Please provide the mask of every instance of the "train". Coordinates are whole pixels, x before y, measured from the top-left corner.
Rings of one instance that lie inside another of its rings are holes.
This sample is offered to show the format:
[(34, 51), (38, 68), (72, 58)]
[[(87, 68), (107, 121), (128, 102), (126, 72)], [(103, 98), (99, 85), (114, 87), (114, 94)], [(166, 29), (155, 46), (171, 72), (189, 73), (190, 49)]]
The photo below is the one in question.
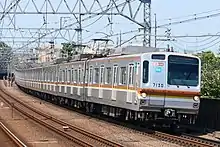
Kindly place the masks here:
[(15, 74), (15, 81), (18, 86), (32, 93), (39, 95), (44, 99), (58, 104), (81, 109), (89, 113), (94, 113), (122, 119), (126, 121), (138, 121), (145, 122), (149, 121), (173, 124), (195, 124), (199, 110), (200, 102), (201, 76), (201, 61), (197, 56), (167, 51), (161, 51), (156, 48), (151, 48), (135, 46), (129, 46), (116, 49), (109, 54), (105, 55), (84, 54), (78, 55), (70, 62), (66, 62), (56, 63), (39, 67), (24, 69), (16, 69)]

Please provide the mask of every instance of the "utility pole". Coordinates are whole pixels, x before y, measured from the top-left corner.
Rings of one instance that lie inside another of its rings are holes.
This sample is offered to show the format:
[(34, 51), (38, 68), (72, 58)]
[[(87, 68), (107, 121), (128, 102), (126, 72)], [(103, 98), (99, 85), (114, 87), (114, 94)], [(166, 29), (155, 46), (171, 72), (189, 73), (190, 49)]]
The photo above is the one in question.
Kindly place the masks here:
[(145, 46), (151, 47), (151, 0), (139, 0), (144, 3), (144, 29), (143, 27), (144, 31), (144, 35), (143, 46), (147, 47)]
[(78, 52), (82, 53), (82, 20), (81, 7), (82, 3), (81, 5), (81, 1), (79, 1), (79, 18), (78, 22), (79, 20), (78, 24), (78, 28), (76, 29), (78, 34), (77, 33), (77, 38)]

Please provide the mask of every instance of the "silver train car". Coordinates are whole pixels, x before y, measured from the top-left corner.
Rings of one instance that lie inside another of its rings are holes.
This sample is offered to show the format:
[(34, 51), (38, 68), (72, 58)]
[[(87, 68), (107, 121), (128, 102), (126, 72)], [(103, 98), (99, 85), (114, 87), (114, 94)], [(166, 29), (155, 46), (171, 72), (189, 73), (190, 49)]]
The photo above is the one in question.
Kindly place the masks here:
[(201, 62), (199, 58), (191, 55), (172, 52), (147, 52), (145, 50), (139, 53), (130, 53), (123, 55), (111, 55), (104, 57), (95, 58), (90, 57), (71, 62), (51, 65), (42, 67), (27, 69), (17, 69), (15, 74), (16, 78), (16, 84), (26, 90), (39, 94), (45, 99), (52, 101), (56, 103), (66, 105), (83, 109), (88, 112), (98, 113), (127, 120), (137, 121), (155, 121), (168, 120), (172, 122), (183, 122), (189, 124), (194, 124), (199, 110), (200, 100), (201, 70)]

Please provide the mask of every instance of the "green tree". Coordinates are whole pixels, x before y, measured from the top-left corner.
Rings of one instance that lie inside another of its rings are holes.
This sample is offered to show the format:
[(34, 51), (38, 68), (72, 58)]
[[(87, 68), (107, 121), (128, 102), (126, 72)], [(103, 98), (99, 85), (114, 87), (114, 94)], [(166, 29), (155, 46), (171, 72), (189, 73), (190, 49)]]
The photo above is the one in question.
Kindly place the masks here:
[(75, 42), (71, 42), (73, 43), (62, 43), (62, 47), (61, 51), (62, 57), (68, 57), (68, 58), (75, 54), (77, 54), (76, 50), (76, 46)]
[(13, 54), (12, 49), (11, 47), (4, 42), (0, 41), (0, 72), (5, 72), (8, 68), (9, 62), (11, 62)]
[(12, 48), (4, 42), (0, 41), (0, 54), (1, 58), (0, 56), (1, 60), (7, 61), (10, 60), (10, 59), (12, 56), (13, 55)]
[(208, 51), (207, 52), (203, 52), (196, 55), (199, 56), (201, 60), (202, 66), (202, 82), (201, 89), (202, 95), (211, 98), (220, 98), (220, 62), (220, 58), (213, 53), (214, 52)]

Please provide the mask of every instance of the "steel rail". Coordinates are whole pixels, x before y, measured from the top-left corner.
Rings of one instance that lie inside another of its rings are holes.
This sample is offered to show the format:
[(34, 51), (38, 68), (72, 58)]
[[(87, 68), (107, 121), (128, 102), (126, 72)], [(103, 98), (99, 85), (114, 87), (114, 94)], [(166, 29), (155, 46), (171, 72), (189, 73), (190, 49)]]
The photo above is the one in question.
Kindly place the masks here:
[(24, 143), (13, 133), (1, 122), (0, 121), (0, 126), (4, 132), (10, 139), (11, 140), (17, 145), (15, 146), (22, 147), (26, 147), (28, 146)]
[[(39, 111), (32, 107), (19, 100), (18, 100), (14, 97), (6, 92), (2, 89), (0, 89), (0, 94), (3, 98), (2, 92), (3, 93), (12, 99), (28, 109), (54, 122), (63, 126), (67, 126), (72, 130), (82, 134), (92, 139), (96, 140), (101, 143), (107, 146), (116, 147), (122, 147), (122, 145), (111, 141), (104, 138), (95, 134), (89, 132), (85, 130), (72, 125), (65, 122), (61, 120), (55, 118), (49, 115)], [(66, 132), (62, 131), (62, 134), (60, 131), (62, 130), (57, 129), (51, 125), (44, 123), (46, 122), (41, 122), (44, 120), (36, 118), (32, 115), (29, 114), (23, 110), (19, 107), (14, 104), (11, 103), (8, 99), (4, 98), (4, 100), (17, 110), (23, 114), (27, 116), (41, 124), (58, 133), (61, 135), (67, 134)], [(73, 140), (75, 139), (79, 141), (76, 141), (76, 143), (80, 143), (80, 141), (83, 142), (83, 140), (81, 139), (73, 138), (71, 139), (71, 136), (64, 135), (69, 139)], [(85, 144), (85, 146), (93, 146), (90, 144)]]

